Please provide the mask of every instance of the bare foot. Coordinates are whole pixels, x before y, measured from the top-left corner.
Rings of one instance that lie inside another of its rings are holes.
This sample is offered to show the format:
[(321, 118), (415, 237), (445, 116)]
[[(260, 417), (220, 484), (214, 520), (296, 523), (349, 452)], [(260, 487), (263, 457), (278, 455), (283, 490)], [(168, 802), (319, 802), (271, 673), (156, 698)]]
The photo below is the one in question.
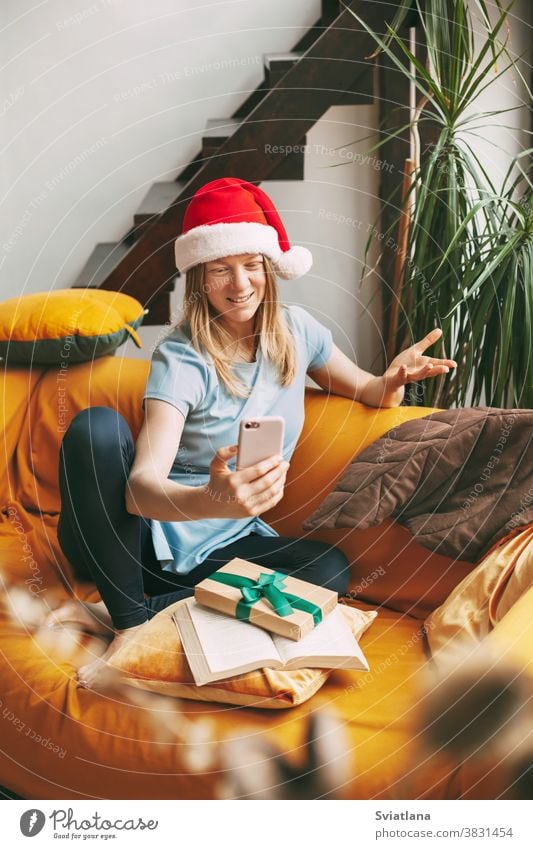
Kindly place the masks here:
[(95, 687), (103, 676), (109, 657), (130, 639), (138, 629), (143, 627), (144, 622), (139, 625), (123, 630), (117, 631), (114, 638), (104, 653), (94, 661), (79, 668), (77, 675), (80, 686), (87, 688)]
[(43, 623), (45, 627), (55, 627), (75, 625), (86, 632), (111, 638), (114, 633), (114, 629), (111, 617), (103, 601), (96, 603), (83, 602), (72, 599), (63, 603), (60, 607), (48, 614)]

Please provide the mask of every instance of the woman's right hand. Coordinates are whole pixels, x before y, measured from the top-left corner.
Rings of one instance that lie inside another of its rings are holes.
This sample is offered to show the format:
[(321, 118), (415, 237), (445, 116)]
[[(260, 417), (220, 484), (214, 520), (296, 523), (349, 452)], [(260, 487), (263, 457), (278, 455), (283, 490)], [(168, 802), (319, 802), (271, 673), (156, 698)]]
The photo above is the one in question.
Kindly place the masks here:
[(210, 464), (210, 479), (204, 488), (206, 511), (206, 518), (243, 518), (257, 516), (275, 506), (283, 497), (286, 475), (290, 464), (280, 456), (276, 455), (240, 471), (231, 471), (226, 462), (237, 454), (238, 447), (234, 445), (218, 449)]

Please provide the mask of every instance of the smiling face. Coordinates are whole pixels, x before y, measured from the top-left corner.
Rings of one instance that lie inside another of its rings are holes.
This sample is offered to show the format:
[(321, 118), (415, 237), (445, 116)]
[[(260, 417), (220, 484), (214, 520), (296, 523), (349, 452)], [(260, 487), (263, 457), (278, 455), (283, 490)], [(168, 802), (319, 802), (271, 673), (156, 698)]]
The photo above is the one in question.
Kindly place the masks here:
[(237, 337), (249, 336), (253, 331), (255, 314), (265, 295), (266, 283), (266, 274), (262, 254), (242, 254), (222, 258), (205, 264), (205, 290), (208, 301), (226, 327), (234, 332)]

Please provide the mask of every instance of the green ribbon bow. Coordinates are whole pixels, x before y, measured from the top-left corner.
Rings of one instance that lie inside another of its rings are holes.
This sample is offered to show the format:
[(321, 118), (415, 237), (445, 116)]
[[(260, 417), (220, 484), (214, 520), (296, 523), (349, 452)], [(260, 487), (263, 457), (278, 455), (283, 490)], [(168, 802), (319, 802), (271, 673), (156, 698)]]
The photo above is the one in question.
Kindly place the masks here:
[(322, 619), (322, 612), (319, 606), (300, 597), (284, 591), (286, 586), (284, 574), (279, 572), (261, 573), (257, 581), (247, 577), (219, 571), (209, 576), (211, 580), (240, 589), (242, 597), (237, 603), (236, 612), (236, 618), (249, 621), (251, 608), (263, 597), (268, 601), (279, 616), (284, 617), (290, 615), (296, 609), (312, 614), (315, 627)]

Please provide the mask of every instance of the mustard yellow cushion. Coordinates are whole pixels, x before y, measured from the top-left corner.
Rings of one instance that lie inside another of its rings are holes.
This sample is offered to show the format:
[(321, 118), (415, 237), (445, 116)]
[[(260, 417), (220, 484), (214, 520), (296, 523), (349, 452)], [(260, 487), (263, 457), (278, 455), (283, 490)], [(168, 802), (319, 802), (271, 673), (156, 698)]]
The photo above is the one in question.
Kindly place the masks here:
[(66, 369), (69, 364), (90, 360), (112, 353), (131, 336), (139, 348), (143, 346), (135, 329), (141, 324), (144, 317), (144, 308), (135, 298), (122, 293), (100, 289), (62, 289), (14, 297), (0, 304), (0, 356), (6, 359), (9, 364), (17, 363), (50, 365), (59, 364)]
[[(210, 685), (198, 686), (194, 683), (172, 616), (173, 612), (187, 600), (181, 600), (163, 610), (136, 632), (129, 641), (116, 651), (109, 660), (109, 664), (128, 680), (128, 684), (164, 695), (210, 702), (219, 702), (250, 707), (275, 709), (292, 707), (307, 701), (324, 684), (332, 670), (320, 669), (302, 669), (287, 672), (265, 668)], [(357, 640), (366, 631), (377, 615), (375, 611), (364, 611), (341, 604), (342, 610)]]
[(521, 531), (503, 539), (499, 545), (492, 548), (487, 554), (457, 586), (442, 605), (435, 609), (425, 620), (425, 628), (433, 659), (436, 664), (446, 665), (458, 655), (477, 646), (531, 586), (533, 581), (533, 526), (529, 525)]
[[(516, 545), (509, 554), (507, 567), (502, 574), (489, 600), (489, 614), (492, 627), (503, 619), (520, 598), (522, 598), (533, 585), (533, 525), (530, 524), (522, 531), (517, 534)], [(509, 545), (513, 544), (511, 539)]]

